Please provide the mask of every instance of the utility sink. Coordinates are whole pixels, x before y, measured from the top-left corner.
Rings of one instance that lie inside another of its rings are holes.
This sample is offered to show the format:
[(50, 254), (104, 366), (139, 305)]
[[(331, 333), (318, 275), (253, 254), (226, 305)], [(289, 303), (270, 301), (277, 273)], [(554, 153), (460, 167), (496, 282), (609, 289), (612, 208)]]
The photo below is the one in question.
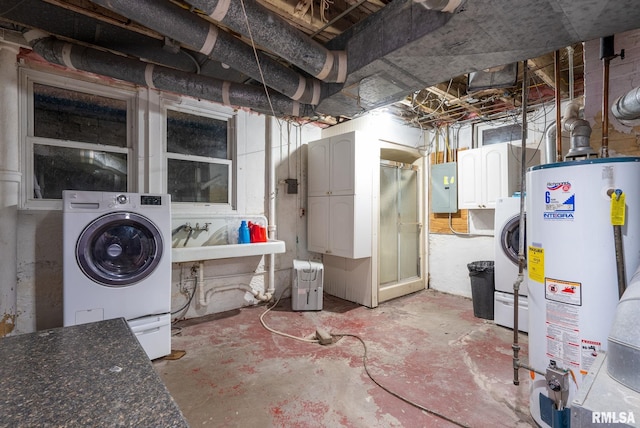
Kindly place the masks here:
[(267, 221), (265, 216), (229, 215), (179, 217), (172, 219), (172, 262), (176, 263), (263, 255), (281, 253), (285, 253), (285, 242), (278, 240), (269, 240), (265, 242), (238, 244), (238, 228), (243, 220), (266, 227)]
[(284, 241), (276, 240), (270, 240), (266, 242), (245, 244), (236, 244), (216, 245), (192, 247), (184, 247), (172, 248), (172, 263), (199, 261), (206, 260), (251, 256), (280, 253), (284, 253), (286, 249)]

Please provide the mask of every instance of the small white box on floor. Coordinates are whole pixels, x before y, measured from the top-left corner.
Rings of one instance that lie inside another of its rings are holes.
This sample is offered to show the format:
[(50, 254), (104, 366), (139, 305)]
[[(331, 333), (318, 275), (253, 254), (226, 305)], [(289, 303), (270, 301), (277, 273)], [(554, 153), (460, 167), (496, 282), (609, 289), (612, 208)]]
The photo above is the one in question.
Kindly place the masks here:
[(323, 267), (322, 263), (300, 260), (293, 260), (292, 310), (296, 311), (313, 310), (322, 310), (323, 294)]

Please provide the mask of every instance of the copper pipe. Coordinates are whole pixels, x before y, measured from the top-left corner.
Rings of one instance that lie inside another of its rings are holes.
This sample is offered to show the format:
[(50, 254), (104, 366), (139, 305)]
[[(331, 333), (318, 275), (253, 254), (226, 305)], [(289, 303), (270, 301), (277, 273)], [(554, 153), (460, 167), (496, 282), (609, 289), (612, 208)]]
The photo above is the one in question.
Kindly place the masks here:
[(609, 93), (609, 70), (610, 58), (603, 58), (603, 86), (602, 109), (602, 136), (601, 157), (605, 158), (609, 158), (608, 143), (608, 135), (609, 119), (608, 115)]
[(560, 65), (560, 51), (556, 49), (554, 56), (554, 69), (555, 89), (554, 87), (555, 95), (556, 121), (556, 158), (557, 162), (562, 162), (562, 136), (561, 113), (561, 93), (560, 88), (561, 84)]

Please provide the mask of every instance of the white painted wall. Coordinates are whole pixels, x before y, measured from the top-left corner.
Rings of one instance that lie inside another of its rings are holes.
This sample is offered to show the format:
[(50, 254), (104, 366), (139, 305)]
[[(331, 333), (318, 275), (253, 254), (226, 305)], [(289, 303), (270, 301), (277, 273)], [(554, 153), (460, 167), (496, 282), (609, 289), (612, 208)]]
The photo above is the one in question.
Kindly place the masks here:
[(439, 234), (430, 234), (428, 243), (429, 247), (429, 288), (448, 293), (467, 297), (471, 297), (471, 288), (467, 264), (475, 261), (494, 260), (494, 241), (493, 236), (473, 236), (463, 237)]

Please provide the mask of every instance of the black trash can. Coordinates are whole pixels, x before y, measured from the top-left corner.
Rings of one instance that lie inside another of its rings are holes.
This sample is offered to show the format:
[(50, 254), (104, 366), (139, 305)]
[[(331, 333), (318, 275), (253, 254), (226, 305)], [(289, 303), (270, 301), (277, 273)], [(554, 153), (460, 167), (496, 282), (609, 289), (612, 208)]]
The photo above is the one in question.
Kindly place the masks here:
[(494, 261), (475, 261), (467, 264), (471, 285), (472, 297), (474, 316), (480, 318), (494, 320), (494, 293), (495, 289), (494, 276)]

